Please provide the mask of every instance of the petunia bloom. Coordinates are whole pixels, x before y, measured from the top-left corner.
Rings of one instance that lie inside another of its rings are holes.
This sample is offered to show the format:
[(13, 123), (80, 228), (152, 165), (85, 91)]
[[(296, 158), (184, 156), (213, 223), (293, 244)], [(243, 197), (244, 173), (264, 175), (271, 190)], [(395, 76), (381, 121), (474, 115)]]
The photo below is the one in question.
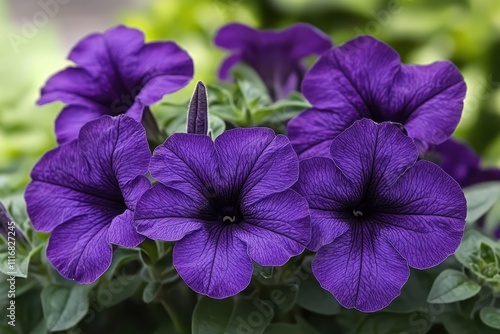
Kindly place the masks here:
[(439, 264), (455, 251), (459, 244), (465, 227), (466, 201), (460, 186), (438, 166), (428, 161), (418, 161), (418, 151), (412, 139), (406, 136), (397, 125), (387, 122), (377, 124), (370, 120), (364, 119), (357, 122), (332, 141), (330, 158), (319, 157), (302, 160), (300, 164), (300, 176), (295, 188), (309, 203), (312, 228), (312, 238), (308, 248), (317, 252), (312, 264), (313, 273), (323, 288), (331, 292), (344, 307), (370, 312), (382, 309), (398, 296), (409, 275), (409, 268), (426, 269)]
[(310, 220), (306, 201), (294, 191), (289, 189), (298, 179), (298, 159), (287, 138), (266, 128), (238, 129), (225, 131), (213, 142), (208, 135), (175, 133), (155, 150), (150, 166), (151, 175), (159, 182), (143, 195), (136, 208), (135, 223), (138, 232), (152, 239), (176, 242), (173, 252), (173, 263), (181, 278), (196, 292), (215, 298), (223, 298), (237, 294), (249, 285), (253, 270), (252, 260), (263, 266), (281, 266), (293, 256), (301, 254), (310, 240)]
[(219, 47), (231, 51), (231, 55), (225, 59), (219, 70), (219, 78), (224, 79), (228, 78), (230, 69), (236, 64), (242, 62), (250, 66), (259, 74), (269, 91), (271, 97), (275, 100), (285, 97), (293, 91), (298, 91), (306, 70), (301, 61), (306, 57), (313, 55), (320, 55), (331, 48), (332, 44), (329, 36), (310, 25), (301, 23), (293, 25), (286, 29), (280, 31), (264, 30), (257, 30), (238, 23), (231, 23), (221, 28), (215, 38), (215, 44)]
[(441, 61), (426, 65), (402, 65), (399, 55), (389, 46), (369, 36), (361, 36), (350, 41), (325, 53), (305, 76), (302, 86), (302, 93), (313, 106), (291, 120), (288, 127), (289, 137), (300, 158), (329, 155), (329, 149), (333, 139), (357, 120), (369, 118), (377, 122), (390, 121), (402, 124), (410, 137), (414, 139), (421, 151), (425, 151), (429, 144), (440, 144), (451, 136), (461, 117), (466, 89), (464, 79), (456, 67), (450, 61)]
[(453, 139), (450, 139), (435, 147), (430, 148), (426, 155), (431, 161), (435, 161), (441, 168), (450, 175), (464, 188), (478, 183), (497, 180), (500, 181), (500, 169), (492, 168), (481, 168), (480, 163), (480, 157), (466, 144)]
[(68, 58), (77, 65), (58, 72), (48, 80), (41, 92), (40, 105), (61, 100), (66, 106), (57, 118), (55, 128), (58, 142), (63, 143), (77, 138), (80, 128), (86, 123), (103, 115), (114, 115), (125, 114), (140, 122), (144, 114), (150, 112), (146, 107), (160, 100), (166, 94), (174, 92), (185, 86), (193, 78), (193, 63), (188, 54), (173, 42), (159, 42), (144, 44), (144, 34), (138, 30), (119, 26), (102, 33), (92, 34), (80, 41), (71, 51)]
[(63, 276), (81, 283), (92, 283), (106, 271), (112, 260), (112, 244), (127, 247), (134, 247), (143, 241), (144, 237), (137, 233), (133, 226), (133, 211), (140, 196), (151, 186), (146, 174), (151, 156), (144, 128), (137, 122), (127, 116), (122, 115), (116, 117), (104, 116), (83, 126), (77, 140), (60, 146), (44, 155), (31, 172), (32, 182), (28, 185), (25, 195), (28, 213), (36, 230), (43, 232), (51, 232), (47, 250), (47, 257), (58, 272)]

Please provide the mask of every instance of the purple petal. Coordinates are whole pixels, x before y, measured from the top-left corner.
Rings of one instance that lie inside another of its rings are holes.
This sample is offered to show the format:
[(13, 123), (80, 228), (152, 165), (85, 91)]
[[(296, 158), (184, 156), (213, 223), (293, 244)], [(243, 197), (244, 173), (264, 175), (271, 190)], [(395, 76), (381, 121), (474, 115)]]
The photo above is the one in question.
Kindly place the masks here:
[(330, 147), (333, 139), (352, 124), (353, 120), (348, 114), (333, 114), (331, 110), (324, 110), (312, 108), (301, 113), (288, 123), (288, 136), (295, 150), (301, 159), (313, 157), (330, 157)]
[(248, 205), (270, 194), (282, 191), (292, 186), (298, 178), (298, 159), (288, 139), (282, 135), (276, 136), (272, 130), (267, 128), (250, 128), (244, 129), (240, 128), (227, 131), (215, 139), (215, 145), (224, 191), (228, 193), (227, 195), (240, 196), (244, 204)]
[(310, 221), (307, 203), (302, 197), (292, 190), (285, 190), (287, 191), (270, 195), (249, 206), (243, 208), (244, 221), (238, 225), (234, 230), (235, 236), (244, 242), (248, 247), (248, 255), (259, 264), (265, 266), (280, 266), (287, 262), (290, 258), (303, 252), (310, 240)]
[(238, 63), (242, 61), (242, 57), (238, 54), (235, 54), (230, 56), (223, 60), (222, 64), (220, 66), (218, 74), (219, 78), (219, 79), (224, 80), (228, 79), (230, 72), (231, 68), (237, 64)]
[(327, 35), (314, 27), (306, 24), (296, 24), (286, 29), (279, 31), (264, 30), (260, 31), (238, 23), (233, 23), (220, 28), (215, 38), (215, 44), (219, 47), (236, 52), (225, 60), (219, 70), (220, 78), (226, 78), (229, 69), (239, 61), (243, 62), (249, 65), (260, 75), (267, 87), (272, 97), (276, 99), (287, 96), (291, 91), (299, 89), (300, 82), (305, 72), (300, 59), (310, 55), (320, 55), (331, 47), (332, 43)]
[(459, 71), (450, 61), (440, 61), (426, 66), (406, 65), (402, 66), (393, 84), (391, 105), (387, 108), (392, 112), (387, 118), (404, 124), (409, 136), (420, 142), (438, 144), (449, 138), (456, 128), (461, 117), (466, 90), (466, 86), (463, 78)]
[(88, 105), (88, 104), (103, 105), (109, 106), (109, 101), (118, 96), (114, 87), (102, 76), (96, 79), (89, 74), (86, 70), (81, 68), (69, 67), (62, 71), (57, 73), (50, 78), (42, 89), (41, 93), (41, 97), (36, 103), (40, 105), (56, 101), (60, 101), (67, 104)]
[(158, 42), (144, 45), (137, 57), (137, 67), (129, 70), (132, 74), (136, 83), (141, 84), (137, 88), (141, 89), (137, 97), (143, 104), (148, 105), (156, 103), (165, 95), (177, 91), (189, 83), (192, 78), (194, 73), (193, 62), (189, 55), (181, 48), (176, 44), (172, 42)]
[(386, 44), (368, 36), (361, 36), (332, 49), (328, 53), (324, 54), (308, 73), (303, 82), (302, 89), (303, 94), (315, 108), (332, 110), (336, 113), (350, 115), (353, 121), (372, 114), (371, 106), (389, 102), (393, 79), (400, 68), (400, 59), (398, 54)]
[(133, 225), (134, 218), (134, 214), (131, 210), (127, 210), (122, 214), (115, 217), (112, 221), (109, 227), (107, 237), (107, 242), (110, 243), (121, 246), (131, 248), (138, 246), (141, 242), (145, 240), (145, 237), (137, 232)]
[(397, 125), (387, 122), (378, 124), (368, 119), (359, 120), (347, 130), (336, 137), (331, 146), (331, 154), (335, 163), (345, 176), (359, 187), (370, 187), (363, 189), (367, 192), (376, 192), (390, 186), (410, 167), (414, 164), (418, 157), (418, 152), (412, 139), (406, 136)]
[(208, 207), (208, 202), (202, 203), (198, 202), (192, 197), (182, 191), (165, 186), (161, 184), (156, 184), (142, 196), (136, 207), (134, 224), (138, 233), (155, 240), (176, 241), (181, 239), (188, 234), (203, 228), (205, 221), (199, 218), (205, 214), (200, 208)]
[[(437, 62), (427, 66), (407, 65), (401, 64), (399, 55), (387, 45), (369, 36), (361, 36), (325, 53), (307, 74), (302, 85), (303, 94), (316, 109), (324, 110), (322, 114), (299, 115), (291, 124), (289, 131), (292, 142), (305, 157), (326, 155), (325, 148), (328, 145), (318, 141), (328, 141), (323, 137), (318, 138), (315, 133), (324, 131), (330, 135), (332, 141), (342, 130), (341, 125), (349, 126), (357, 120), (368, 118), (378, 122), (389, 121), (400, 123), (405, 127), (410, 137), (414, 138), (420, 150), (424, 149), (430, 144), (439, 144), (448, 138), (457, 126), (462, 111), (466, 88), (463, 78), (457, 68), (449, 62)], [(308, 118), (322, 116), (316, 121)]]
[(58, 116), (55, 123), (55, 130), (57, 137), (58, 144), (66, 143), (78, 138), (79, 132), (83, 125), (106, 114), (107, 110), (103, 109), (101, 105), (91, 105), (88, 102), (87, 105), (72, 105), (64, 108)]
[(155, 149), (151, 163), (149, 168), (152, 176), (157, 180), (165, 185), (169, 186), (182, 191), (200, 200), (207, 198), (213, 197), (217, 178), (217, 165), (215, 147), (210, 137), (203, 135), (177, 133), (169, 137), (164, 144)]
[(76, 217), (55, 228), (49, 240), (47, 251), (47, 257), (57, 271), (64, 277), (79, 282), (77, 283), (88, 284), (92, 283), (104, 273), (111, 264), (112, 254), (112, 249), (107, 240), (107, 233), (111, 217), (104, 213), (100, 215)]
[(25, 193), (28, 213), (36, 230), (43, 232), (49, 232), (63, 222), (79, 214), (91, 212), (94, 206), (114, 206), (115, 204), (110, 195), (110, 199), (95, 196), (87, 187), (83, 178), (86, 175), (75, 168), (68, 168), (68, 166), (83, 164), (82, 159), (78, 151), (78, 143), (74, 141), (45, 154), (33, 169), (31, 173), (32, 181), (28, 186)]
[(375, 312), (385, 307), (400, 294), (400, 290), (409, 277), (409, 269), (406, 262), (390, 244), (378, 236), (377, 230), (373, 225), (365, 224), (355, 224), (349, 231), (338, 238), (332, 243), (320, 248), (312, 263), (313, 273), (322, 287), (327, 290), (346, 308), (354, 308), (363, 312)]
[(182, 279), (196, 292), (213, 298), (220, 299), (235, 295), (247, 287), (250, 283), (253, 270), (253, 266), (243, 242), (233, 236), (233, 226), (224, 227), (219, 225), (208, 225), (204, 228), (186, 236), (175, 244), (173, 254), (173, 263)]
[(311, 242), (307, 247), (314, 251), (318, 250), (321, 246), (331, 243), (335, 239), (348, 231), (349, 227), (349, 220), (353, 213), (345, 209), (352, 203), (356, 203), (362, 198), (362, 191), (358, 188), (345, 177), (332, 160), (325, 158), (311, 158), (300, 162), (300, 174), (298, 181), (293, 188), (306, 199), (309, 205), (311, 218), (312, 232)]
[(119, 215), (124, 212), (128, 203), (133, 209), (133, 204), (129, 198), (125, 201), (121, 187), (125, 187), (128, 182), (137, 176), (146, 174), (150, 154), (144, 130), (140, 124), (127, 117), (112, 118), (108, 116), (104, 116), (89, 123), (82, 128), (79, 139), (61, 146), (47, 153), (37, 164), (31, 172), (32, 181), (27, 188), (25, 195), (28, 212), (35, 228), (40, 231), (50, 231), (63, 222), (80, 215), (86, 216), (91, 214), (95, 211), (113, 212), (115, 216)]
[[(144, 128), (141, 124), (126, 116), (119, 116), (114, 118), (109, 116), (103, 116), (98, 120), (88, 123), (81, 129), (79, 137), (79, 148), (86, 159), (94, 165), (90, 171), (96, 179), (100, 179), (104, 182), (116, 180), (121, 187), (134, 178), (139, 175), (144, 175), (147, 173), (151, 155), (147, 142), (146, 133)], [(109, 178), (104, 178), (105, 174)], [(103, 188), (107, 185), (102, 184)]]
[[(239, 23), (231, 23), (221, 28), (217, 33), (214, 41), (217, 46), (229, 50), (241, 50), (262, 47), (271, 47), (275, 46), (280, 47), (288, 46), (287, 52), (289, 57), (293, 59), (299, 59), (314, 54), (318, 55), (329, 49), (332, 45), (330, 37), (315, 27), (311, 25), (303, 23), (297, 23), (285, 29), (277, 31), (269, 30), (257, 30)], [(264, 53), (259, 56), (266, 57)]]
[(409, 170), (385, 193), (380, 195), (377, 213), (373, 218), (381, 229), (381, 233), (407, 261), (410, 266), (419, 269), (427, 269), (440, 263), (454, 253), (460, 243), (465, 226), (466, 208), (466, 201), (460, 186), (437, 166), (427, 161), (419, 161)]
[[(119, 26), (102, 33), (91, 34), (79, 42), (72, 50), (68, 58), (80, 66), (86, 69), (95, 77), (102, 76), (105, 72), (109, 77), (113, 77), (123, 75), (126, 79), (131, 65), (135, 66), (139, 65), (135, 63), (130, 63), (131, 56), (135, 56), (140, 50), (144, 43), (144, 35), (140, 30)], [(109, 67), (112, 63), (116, 67)]]

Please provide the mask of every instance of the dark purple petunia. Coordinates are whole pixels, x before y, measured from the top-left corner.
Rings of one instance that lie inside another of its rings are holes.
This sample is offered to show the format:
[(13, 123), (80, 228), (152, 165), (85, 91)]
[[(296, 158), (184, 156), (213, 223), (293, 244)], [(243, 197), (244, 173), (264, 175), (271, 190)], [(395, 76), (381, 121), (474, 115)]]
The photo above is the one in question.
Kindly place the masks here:
[(92, 34), (82, 40), (73, 48), (68, 58), (75, 63), (77, 67), (69, 67), (51, 77), (43, 88), (38, 104), (42, 105), (50, 102), (61, 101), (67, 105), (58, 117), (55, 126), (58, 142), (63, 143), (77, 138), (79, 129), (86, 123), (103, 115), (115, 116), (124, 113), (136, 120), (141, 121), (146, 108), (158, 101), (166, 94), (174, 92), (185, 86), (193, 77), (193, 63), (188, 54), (173, 42), (144, 43), (144, 34), (138, 30), (119, 26), (102, 33)]
[(127, 247), (134, 247), (143, 241), (144, 237), (138, 234), (132, 225), (135, 206), (140, 196), (151, 186), (146, 174), (151, 156), (144, 128), (137, 122), (126, 116), (122, 115), (117, 117), (104, 116), (83, 126), (77, 140), (63, 145), (49, 152), (37, 163), (32, 172), (32, 181), (27, 188), (25, 195), (29, 215), (36, 230), (51, 233), (46, 256), (62, 276), (83, 283), (92, 283), (104, 273), (110, 265), (112, 257), (112, 244)]
[(231, 51), (232, 55), (226, 58), (219, 69), (219, 78), (226, 79), (229, 75), (229, 71), (236, 63), (243, 62), (252, 67), (259, 75), (267, 87), (271, 96), (275, 100), (286, 97), (290, 92), (299, 90), (301, 82), (306, 70), (301, 61), (306, 57), (313, 55), (320, 55), (332, 47), (330, 37), (311, 25), (300, 23), (280, 31), (264, 30), (257, 30), (239, 23), (231, 23), (221, 28), (215, 38), (215, 44), (219, 47)]
[(330, 144), (335, 137), (357, 120), (369, 118), (377, 122), (389, 121), (401, 123), (405, 128), (409, 136), (414, 139), (421, 151), (425, 150), (429, 144), (440, 144), (451, 136), (460, 119), (466, 90), (466, 86), (462, 76), (456, 67), (449, 61), (436, 62), (429, 65), (402, 65), (399, 55), (387, 45), (369, 36), (361, 36), (325, 53), (306, 75), (302, 85), (302, 92), (313, 107), (301, 113), (288, 124), (289, 137), (300, 158), (329, 155)]
[(441, 144), (429, 150), (427, 154), (430, 160), (435, 160), (440, 167), (451, 176), (464, 188), (478, 183), (497, 180), (500, 180), (500, 169), (492, 168), (481, 168), (480, 163), (480, 157), (466, 144), (453, 139), (449, 139)]
[(150, 166), (151, 175), (159, 182), (143, 195), (137, 206), (135, 220), (137, 231), (152, 239), (171, 241), (176, 241), (173, 252), (173, 264), (184, 281), (196, 292), (215, 298), (223, 298), (237, 294), (249, 285), (253, 270), (252, 260), (263, 266), (281, 266), (293, 256), (301, 253), (310, 240), (310, 222), (306, 201), (294, 191), (289, 189), (298, 179), (298, 159), (287, 138), (281, 135), (276, 136), (272, 130), (264, 128), (240, 129), (226, 131), (213, 142), (209, 136), (197, 134), (174, 134), (155, 150)]
[(417, 161), (418, 151), (412, 140), (403, 133), (397, 125), (386, 122), (379, 125), (368, 119), (362, 119), (336, 137), (331, 146), (331, 158), (319, 157), (303, 160), (300, 164), (300, 176), (295, 188), (309, 203), (312, 228), (312, 238), (308, 248), (317, 252), (312, 264), (313, 272), (322, 287), (331, 292), (344, 307), (367, 312), (377, 311), (387, 306), (399, 294), (409, 275), (409, 266), (423, 270), (437, 265), (454, 252), (460, 243), (465, 225), (466, 201), (459, 185), (436, 165), (427, 161)]

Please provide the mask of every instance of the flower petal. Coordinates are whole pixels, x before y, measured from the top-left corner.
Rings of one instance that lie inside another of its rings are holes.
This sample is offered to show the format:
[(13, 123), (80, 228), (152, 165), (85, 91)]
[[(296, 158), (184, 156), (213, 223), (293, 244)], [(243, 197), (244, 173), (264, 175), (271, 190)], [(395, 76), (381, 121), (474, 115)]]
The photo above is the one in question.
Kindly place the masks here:
[[(81, 40), (72, 50), (68, 58), (91, 73), (93, 77), (98, 77), (104, 75), (109, 79), (118, 79), (122, 76), (127, 79), (129, 69), (139, 65), (129, 61), (135, 57), (130, 57), (137, 54), (144, 43), (144, 35), (140, 30), (124, 27), (126, 26), (118, 26), (103, 33), (92, 34)], [(122, 80), (118, 85), (124, 85)], [(129, 84), (126, 88), (132, 88)]]
[(224, 190), (229, 197), (241, 196), (244, 205), (249, 205), (253, 202), (265, 197), (270, 194), (282, 191), (292, 186), (298, 178), (298, 159), (288, 139), (282, 135), (276, 136), (272, 130), (267, 128), (240, 128), (227, 131), (215, 139), (215, 146)]
[(312, 266), (313, 273), (323, 288), (331, 292), (344, 308), (354, 308), (363, 312), (375, 312), (385, 307), (400, 294), (401, 289), (409, 277), (409, 269), (405, 261), (390, 244), (383, 239), (378, 237), (378, 233), (373, 226), (364, 224), (355, 224), (349, 231), (338, 238), (332, 243), (320, 248), (313, 261)]
[(288, 124), (288, 135), (294, 149), (300, 158), (304, 159), (312, 157), (330, 157), (330, 147), (333, 140), (336, 136), (353, 124), (353, 119), (347, 114), (337, 114), (329, 110), (325, 110), (313, 108), (304, 111), (294, 118)]
[[(96, 83), (95, 79), (84, 69), (80, 68), (70, 67), (61, 71), (50, 77), (41, 91), (41, 97), (37, 102), (38, 106), (55, 101), (61, 101), (68, 104), (74, 104), (85, 105), (89, 104), (89, 100), (94, 101), (95, 104), (109, 105), (110, 96), (115, 96), (116, 92), (108, 85), (103, 85)], [(84, 91), (81, 87), (85, 87)]]
[(76, 217), (55, 228), (49, 240), (47, 251), (47, 257), (57, 271), (65, 278), (77, 281), (78, 283), (87, 284), (93, 283), (96, 280), (104, 273), (111, 264), (112, 254), (112, 249), (107, 240), (107, 234), (109, 223), (112, 217), (103, 213), (94, 215)]
[(310, 221), (307, 203), (302, 197), (292, 190), (285, 190), (287, 191), (270, 195), (260, 200), (249, 206), (244, 207), (243, 210), (244, 221), (236, 226), (234, 230), (235, 236), (247, 244), (249, 256), (260, 265), (267, 266), (280, 266), (287, 262), (290, 258), (303, 252), (310, 240)]
[(208, 207), (208, 202), (204, 203), (199, 203), (192, 197), (182, 191), (159, 184), (157, 184), (144, 193), (136, 207), (134, 224), (138, 233), (155, 240), (174, 241), (179, 240), (191, 232), (201, 229), (205, 221), (198, 218), (204, 216), (203, 208)]
[(384, 194), (380, 194), (377, 209), (377, 213), (373, 218), (381, 229), (381, 233), (407, 261), (410, 266), (419, 269), (427, 269), (440, 263), (454, 253), (460, 243), (465, 226), (466, 208), (466, 203), (464, 195), (459, 185), (453, 179), (434, 164), (426, 161), (419, 161), (408, 171)]
[(173, 254), (173, 263), (182, 279), (196, 292), (213, 298), (220, 299), (235, 295), (247, 287), (250, 283), (253, 270), (253, 265), (247, 253), (245, 244), (233, 235), (233, 230), (231, 226), (223, 227), (219, 225), (208, 226), (186, 236), (175, 244)]
[(200, 201), (205, 198), (209, 198), (213, 197), (217, 178), (217, 167), (216, 154), (214, 144), (209, 136), (203, 135), (176, 133), (171, 136), (160, 146), (155, 149), (149, 168), (152, 176), (161, 183), (168, 186), (184, 192)]
[[(63, 145), (47, 153), (37, 164), (31, 172), (32, 181), (27, 188), (25, 195), (28, 212), (35, 228), (40, 231), (50, 231), (63, 222), (79, 215), (91, 215), (96, 211), (112, 212), (116, 216), (122, 214), (127, 208), (122, 189), (131, 180), (137, 176), (146, 174), (150, 154), (144, 130), (140, 124), (125, 116), (114, 118), (103, 116), (87, 124), (82, 129), (78, 140)], [(126, 202), (133, 207), (129, 197)]]
[(130, 74), (134, 76), (134, 81), (138, 84), (137, 88), (141, 90), (136, 97), (145, 105), (151, 105), (160, 100), (165, 95), (177, 91), (188, 84), (192, 78), (194, 73), (193, 61), (187, 53), (174, 42), (157, 42), (144, 45), (141, 49), (137, 57), (137, 68), (131, 69)]
[(58, 116), (55, 123), (55, 131), (57, 136), (57, 140), (59, 144), (67, 143), (78, 138), (79, 132), (83, 125), (102, 116), (107, 114), (108, 110), (99, 105), (93, 105), (90, 101), (85, 105), (71, 105), (64, 108)]
[(323, 158), (313, 158), (300, 161), (300, 172), (298, 181), (293, 188), (307, 200), (311, 217), (312, 235), (308, 249), (315, 251), (324, 245), (331, 243), (335, 239), (348, 231), (349, 227), (349, 222), (352, 217), (352, 212), (345, 210), (350, 204), (358, 202), (362, 196), (362, 189), (358, 188), (346, 178), (331, 159)]
[(79, 148), (87, 161), (93, 165), (90, 172), (95, 179), (108, 180), (116, 180), (121, 187), (137, 176), (146, 174), (151, 156), (144, 127), (139, 123), (129, 117), (121, 115), (116, 117), (103, 116), (98, 120), (88, 123), (81, 129), (79, 137)]
[(28, 186), (25, 193), (28, 213), (36, 230), (44, 232), (49, 232), (63, 222), (75, 216), (85, 214), (91, 214), (94, 208), (106, 207), (119, 212), (120, 207), (111, 194), (118, 188), (104, 189), (104, 197), (90, 184), (88, 185), (85, 178), (87, 175), (84, 163), (78, 151), (78, 143), (75, 141), (59, 147), (45, 154), (33, 169), (31, 175), (32, 181)]
[[(388, 120), (397, 121), (404, 124), (409, 136), (420, 142), (438, 144), (449, 138), (456, 128), (461, 117), (466, 90), (466, 86), (463, 78), (456, 66), (446, 60), (425, 66), (407, 65), (402, 66), (393, 84), (391, 106), (387, 108), (391, 111), (392, 115), (388, 116)], [(398, 113), (397, 119), (392, 118)]]
[(331, 50), (323, 55), (308, 73), (303, 82), (302, 89), (304, 95), (307, 99), (316, 108), (331, 110), (340, 115), (351, 115), (353, 121), (370, 116), (372, 107), (384, 103), (390, 102), (390, 94), (394, 77), (400, 67), (400, 57), (392, 48), (370, 36), (361, 36)]
[(121, 246), (131, 248), (138, 246), (141, 242), (145, 240), (145, 236), (138, 234), (133, 225), (134, 218), (134, 214), (131, 210), (127, 210), (122, 214), (115, 217), (112, 221), (108, 229), (107, 242), (110, 243)]
[(357, 187), (361, 187), (369, 196), (390, 186), (410, 167), (414, 164), (418, 157), (418, 151), (412, 139), (406, 136), (397, 125), (387, 122), (377, 124), (371, 120), (364, 119), (357, 122), (341, 134), (336, 137), (331, 146), (331, 154), (335, 163), (348, 179), (355, 183)]

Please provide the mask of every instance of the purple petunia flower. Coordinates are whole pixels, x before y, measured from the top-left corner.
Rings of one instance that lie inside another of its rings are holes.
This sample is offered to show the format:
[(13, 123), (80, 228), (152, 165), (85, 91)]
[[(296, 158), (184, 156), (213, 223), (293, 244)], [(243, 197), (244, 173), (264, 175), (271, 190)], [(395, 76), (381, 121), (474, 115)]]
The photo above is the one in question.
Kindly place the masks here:
[(160, 42), (144, 44), (144, 34), (138, 30), (119, 26), (102, 33), (93, 34), (78, 42), (69, 55), (69, 59), (78, 65), (75, 67), (69, 67), (51, 77), (43, 88), (38, 104), (42, 105), (50, 102), (61, 101), (67, 104), (56, 120), (55, 131), (60, 144), (77, 138), (80, 128), (86, 123), (103, 115), (115, 116), (124, 113), (138, 121), (142, 120), (144, 112), (149, 113), (146, 107), (158, 101), (166, 94), (174, 92), (185, 86), (193, 77), (193, 63), (188, 54), (173, 42)]
[(279, 266), (304, 250), (310, 239), (310, 220), (306, 201), (294, 191), (289, 189), (298, 179), (298, 159), (287, 138), (281, 135), (276, 136), (271, 129), (262, 128), (238, 129), (225, 131), (213, 142), (208, 135), (175, 133), (155, 150), (150, 166), (151, 175), (159, 182), (143, 195), (137, 206), (135, 220), (137, 231), (149, 238), (176, 242), (173, 252), (173, 264), (184, 281), (196, 292), (215, 298), (223, 298), (237, 294), (249, 285), (253, 270), (252, 260), (263, 266)]
[(449, 139), (441, 144), (429, 150), (430, 160), (435, 159), (437, 164), (446, 172), (451, 176), (464, 188), (472, 185), (478, 183), (497, 180), (500, 180), (500, 169), (492, 168), (483, 169), (480, 165), (480, 157), (466, 144), (453, 139)]
[(262, 30), (257, 30), (238, 23), (231, 23), (221, 28), (215, 38), (215, 43), (218, 47), (234, 52), (222, 64), (219, 70), (219, 78), (226, 79), (229, 75), (229, 71), (236, 63), (243, 62), (252, 67), (260, 75), (274, 101), (283, 98), (293, 91), (299, 90), (301, 82), (306, 70), (300, 61), (304, 58), (313, 55), (320, 55), (331, 48), (332, 44), (329, 36), (311, 25), (301, 23), (293, 25), (286, 29), (280, 31)]
[(409, 275), (409, 266), (419, 269), (425, 269), (437, 265), (454, 252), (460, 243), (465, 225), (466, 201), (459, 185), (436, 165), (427, 161), (418, 161), (418, 151), (412, 140), (403, 133), (397, 125), (386, 122), (379, 125), (368, 119), (362, 119), (334, 139), (331, 148), (331, 158), (319, 157), (303, 160), (300, 164), (300, 176), (295, 188), (309, 203), (312, 228), (312, 236), (309, 248), (317, 252), (312, 264), (313, 272), (322, 287), (331, 292), (344, 307), (367, 312), (376, 311), (385, 307), (399, 294)]
[(421, 151), (425, 150), (429, 144), (440, 144), (451, 136), (460, 119), (466, 90), (466, 86), (462, 76), (456, 67), (450, 61), (442, 61), (427, 65), (402, 65), (399, 55), (387, 45), (369, 36), (361, 36), (333, 49), (322, 56), (305, 77), (302, 86), (302, 91), (313, 107), (303, 112), (290, 122), (288, 127), (289, 137), (300, 158), (319, 156), (328, 156), (331, 142), (339, 134), (357, 120), (369, 118), (377, 122), (389, 121), (401, 123), (410, 137), (414, 139)]
[(127, 247), (135, 247), (145, 239), (135, 231), (132, 224), (135, 205), (139, 198), (150, 186), (150, 182), (145, 176), (151, 156), (145, 131), (141, 124), (126, 116), (122, 115), (117, 117), (104, 116), (83, 126), (77, 140), (60, 146), (49, 152), (37, 163), (32, 172), (32, 181), (27, 188), (25, 195), (29, 215), (36, 230), (51, 233), (46, 256), (62, 276), (83, 283), (92, 283), (106, 271), (112, 260), (112, 244)]

